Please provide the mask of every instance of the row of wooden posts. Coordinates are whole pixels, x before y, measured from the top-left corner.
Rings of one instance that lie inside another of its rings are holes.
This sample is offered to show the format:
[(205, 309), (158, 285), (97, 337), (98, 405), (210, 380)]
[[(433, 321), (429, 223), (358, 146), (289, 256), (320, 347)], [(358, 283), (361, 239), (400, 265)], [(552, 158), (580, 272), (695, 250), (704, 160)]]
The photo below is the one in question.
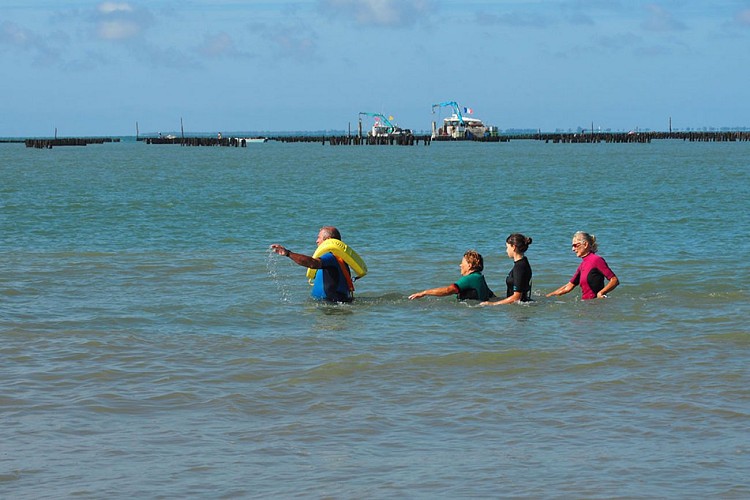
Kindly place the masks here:
[(157, 137), (153, 138), (149, 138), (137, 139), (148, 144), (154, 144), (158, 145), (169, 144), (178, 144), (184, 146), (212, 146), (235, 147), (247, 147), (247, 139), (243, 138), (229, 138), (207, 137)]
[(64, 138), (42, 139), (26, 139), (24, 142), (27, 148), (46, 149), (50, 149), (54, 146), (85, 146), (89, 144), (101, 144), (111, 142), (120, 142), (120, 138), (93, 137), (95, 138)]
[[(692, 132), (644, 132), (546, 133), (490, 136), (470, 139), (456, 139), (440, 136), (433, 138), (429, 135), (418, 135), (408, 134), (384, 137), (361, 137), (357, 135), (311, 135), (269, 136), (268, 140), (287, 143), (317, 143), (333, 145), (420, 145), (430, 145), (433, 141), (446, 142), (469, 140), (475, 142), (508, 142), (512, 140), (535, 140), (550, 143), (649, 143), (653, 140), (680, 140), (688, 142), (739, 142), (750, 141), (750, 131), (742, 131), (702, 132), (694, 131)], [(180, 144), (194, 146), (246, 146), (243, 139), (228, 139), (185, 137), (186, 138), (152, 139), (143, 139), (150, 144)]]
[[(669, 139), (690, 142), (750, 142), (750, 131), (737, 131), (705, 132), (693, 131), (691, 132), (642, 132), (592, 133), (588, 132), (568, 133), (544, 133), (495, 136), (470, 139), (475, 142), (507, 142), (513, 140), (535, 140), (550, 143), (649, 143), (653, 140), (662, 140)], [(397, 145), (412, 146), (420, 144), (429, 145), (434, 141), (452, 141), (456, 139), (441, 137), (433, 138), (429, 135), (404, 134), (386, 137), (360, 137), (356, 135), (337, 135), (329, 136), (317, 135), (271, 136), (268, 140), (287, 143), (317, 143), (333, 145)], [(185, 146), (204, 146), (247, 147), (247, 138), (194, 137), (159, 137), (137, 139), (148, 144), (177, 144)], [(120, 142), (120, 138), (99, 137), (85, 138), (23, 139), (27, 148), (48, 149), (57, 146), (85, 146), (89, 144), (101, 144), (111, 142)]]
[(687, 142), (739, 142), (750, 141), (750, 132), (746, 131), (702, 132), (639, 132), (615, 133), (605, 132), (585, 133), (549, 133), (509, 136), (509, 139), (532, 139), (555, 143), (649, 143), (653, 140), (663, 140), (667, 139), (680, 140)]
[[(286, 143), (317, 143), (333, 145), (397, 145), (412, 146), (422, 144), (426, 146), (435, 141), (458, 141), (467, 139), (455, 139), (448, 137), (439, 137), (433, 138), (429, 135), (402, 134), (404, 135), (380, 136), (336, 135), (327, 136), (323, 135), (295, 135), (269, 136), (267, 140)], [(246, 139), (207, 137), (159, 137), (138, 139), (148, 144), (178, 144), (186, 146), (222, 146), (247, 147)], [(468, 139), (476, 142), (506, 142), (510, 140), (508, 136), (490, 136)]]

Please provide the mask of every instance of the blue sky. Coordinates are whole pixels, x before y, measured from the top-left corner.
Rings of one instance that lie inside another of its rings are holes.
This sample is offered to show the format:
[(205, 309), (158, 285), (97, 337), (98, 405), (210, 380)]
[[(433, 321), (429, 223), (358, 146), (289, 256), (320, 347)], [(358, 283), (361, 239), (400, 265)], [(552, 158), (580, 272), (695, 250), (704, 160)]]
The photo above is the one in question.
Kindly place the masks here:
[(429, 130), (431, 120), (445, 117), (447, 109), (431, 114), (432, 103), (454, 100), (474, 110), (474, 116), (502, 129), (521, 128), (548, 130), (586, 128), (667, 130), (671, 116), (674, 129), (750, 126), (750, 0), (587, 0), (303, 0), (297, 1), (183, 0), (167, 1), (3, 0), (0, 15), (0, 51), (2, 106), (0, 110), (0, 136), (49, 136), (57, 126), (60, 135), (133, 135), (138, 121), (141, 133), (178, 130), (181, 117), (187, 132), (329, 130), (355, 129), (359, 111), (385, 113), (406, 129)]

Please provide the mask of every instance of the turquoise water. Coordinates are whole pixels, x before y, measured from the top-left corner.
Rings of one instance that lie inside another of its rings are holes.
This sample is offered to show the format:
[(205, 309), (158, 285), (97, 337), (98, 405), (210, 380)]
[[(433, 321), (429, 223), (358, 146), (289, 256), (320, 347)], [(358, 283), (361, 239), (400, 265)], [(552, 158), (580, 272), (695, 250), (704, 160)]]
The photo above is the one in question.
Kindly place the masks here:
[[(336, 147), (317, 144), (254, 144), (242, 149), (151, 146), (131, 141), (85, 147), (30, 151), (18, 144), (0, 144), (0, 496), (9, 498), (200, 497), (464, 498), (469, 497), (685, 498), (750, 496), (750, 414), (749, 245), (750, 151), (747, 143), (553, 144), (522, 140), (502, 144), (446, 143), (409, 147)], [(472, 247), (484, 254), (487, 283), (501, 293), (511, 264), (503, 244), (510, 232), (522, 232), (535, 239), (527, 254), (534, 271), (534, 303), (485, 309), (444, 297), (407, 301), (409, 293), (454, 282), (463, 251)], [(365, 258), (371, 272), (357, 284), (357, 301), (351, 305), (322, 305), (310, 300), (304, 269), (267, 251), (271, 242), (312, 254), (320, 225), (338, 225), (345, 240)], [(623, 283), (606, 300), (582, 302), (579, 291), (552, 300), (543, 296), (570, 279), (579, 261), (569, 248), (576, 229), (597, 234), (602, 254)]]

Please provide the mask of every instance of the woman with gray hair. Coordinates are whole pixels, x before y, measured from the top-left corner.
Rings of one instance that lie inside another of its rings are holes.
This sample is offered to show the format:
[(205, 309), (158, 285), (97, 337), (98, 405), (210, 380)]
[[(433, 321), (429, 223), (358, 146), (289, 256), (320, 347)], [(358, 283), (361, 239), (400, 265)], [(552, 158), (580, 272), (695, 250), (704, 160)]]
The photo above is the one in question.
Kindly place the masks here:
[[(618, 278), (609, 267), (604, 259), (597, 254), (598, 246), (594, 235), (579, 231), (574, 234), (572, 240), (572, 250), (583, 260), (569, 282), (547, 295), (547, 297), (567, 294), (580, 284), (582, 292), (582, 299), (586, 300), (598, 298), (605, 298), (607, 294), (620, 284)], [(608, 280), (605, 286), (605, 279)]]

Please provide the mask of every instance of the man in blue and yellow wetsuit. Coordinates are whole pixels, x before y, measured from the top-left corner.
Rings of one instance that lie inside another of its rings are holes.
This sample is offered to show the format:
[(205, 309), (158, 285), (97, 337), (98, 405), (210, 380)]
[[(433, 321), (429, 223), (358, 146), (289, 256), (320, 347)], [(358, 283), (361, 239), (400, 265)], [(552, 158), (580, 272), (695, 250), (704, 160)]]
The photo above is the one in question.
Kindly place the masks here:
[[(325, 253), (318, 258), (290, 251), (281, 245), (275, 244), (270, 248), (280, 255), (287, 256), (300, 266), (319, 270), (316, 274), (312, 291), (312, 297), (319, 300), (325, 300), (333, 302), (351, 302), (353, 298), (353, 287), (350, 269), (346, 263), (339, 259), (331, 252)], [(323, 241), (332, 238), (341, 240), (340, 232), (334, 226), (325, 226), (319, 230), (316, 243), (319, 247)]]

